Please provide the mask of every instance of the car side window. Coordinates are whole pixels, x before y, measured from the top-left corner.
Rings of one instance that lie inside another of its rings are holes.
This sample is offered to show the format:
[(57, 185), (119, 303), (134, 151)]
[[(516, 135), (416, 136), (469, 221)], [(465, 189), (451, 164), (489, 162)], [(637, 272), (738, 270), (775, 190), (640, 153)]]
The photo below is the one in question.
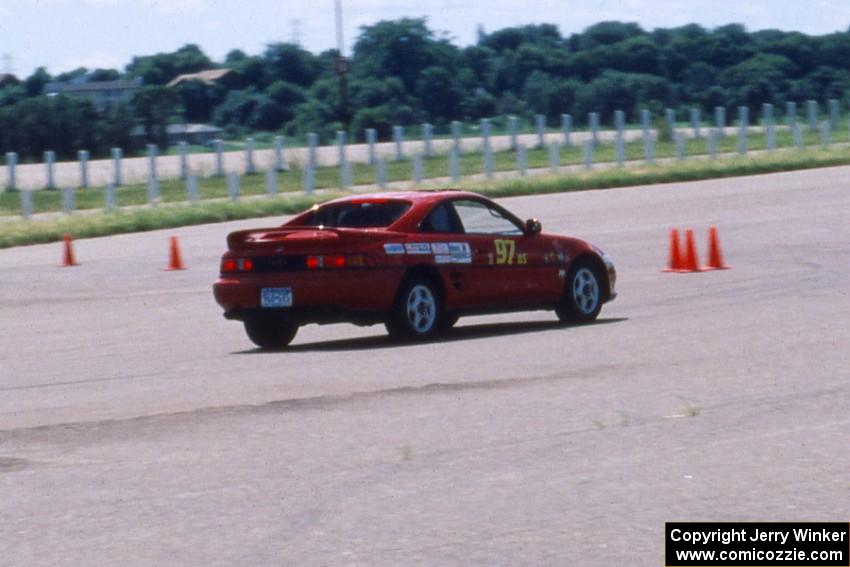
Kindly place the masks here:
[(478, 201), (466, 200), (458, 200), (453, 203), (456, 212), (463, 226), (464, 231), (468, 234), (523, 235), (523, 230), (511, 220), (502, 215), (498, 210)]
[(421, 223), (420, 228), (421, 232), (436, 233), (462, 233), (463, 231), (454, 212), (448, 203), (442, 203), (435, 208)]

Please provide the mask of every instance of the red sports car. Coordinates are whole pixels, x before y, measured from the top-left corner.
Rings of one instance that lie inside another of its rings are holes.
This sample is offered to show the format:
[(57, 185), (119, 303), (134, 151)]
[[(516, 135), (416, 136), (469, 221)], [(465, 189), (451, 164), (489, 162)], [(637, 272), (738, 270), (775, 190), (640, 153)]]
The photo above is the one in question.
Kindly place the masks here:
[(596, 319), (603, 303), (614, 300), (616, 273), (612, 262), (601, 250), (578, 238), (541, 234), (541, 223), (533, 218), (524, 222), (493, 201), (475, 193), (447, 190), (350, 196), (314, 206), (279, 227), (232, 232), (227, 238), (228, 250), (222, 256), (220, 277), (213, 286), (216, 301), (223, 307), (225, 318), (243, 321), (248, 337), (261, 348), (282, 348), (292, 341), (300, 324), (346, 322), (364, 325), (384, 323), (392, 336), (407, 339), (424, 339), (451, 328), (462, 315), (536, 309), (553, 309), (563, 321), (584, 322)]

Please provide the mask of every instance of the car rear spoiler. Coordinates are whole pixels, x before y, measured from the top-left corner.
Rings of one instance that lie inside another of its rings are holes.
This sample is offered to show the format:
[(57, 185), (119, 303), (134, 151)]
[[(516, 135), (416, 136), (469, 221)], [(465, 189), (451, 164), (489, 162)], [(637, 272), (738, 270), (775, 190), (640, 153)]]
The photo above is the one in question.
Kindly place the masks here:
[(338, 236), (342, 236), (350, 232), (353, 229), (342, 229), (322, 226), (318, 227), (312, 226), (282, 226), (280, 227), (274, 227), (243, 230), (233, 232), (228, 235), (227, 240), (228, 248), (232, 250), (249, 241), (249, 237), (253, 235), (268, 235), (269, 237), (260, 239), (267, 242), (272, 240), (277, 241), (285, 238), (291, 234), (308, 231), (311, 232), (327, 232), (332, 233)]

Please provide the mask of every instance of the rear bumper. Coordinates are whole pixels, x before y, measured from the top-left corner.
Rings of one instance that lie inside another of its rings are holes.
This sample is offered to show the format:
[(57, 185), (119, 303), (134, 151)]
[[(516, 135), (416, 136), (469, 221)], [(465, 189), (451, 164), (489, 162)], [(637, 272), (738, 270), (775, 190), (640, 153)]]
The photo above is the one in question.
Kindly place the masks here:
[(386, 313), (367, 311), (351, 311), (341, 308), (330, 306), (316, 308), (281, 308), (269, 309), (265, 308), (245, 309), (240, 308), (224, 311), (224, 317), (229, 320), (244, 321), (249, 319), (272, 318), (290, 319), (300, 325), (311, 323), (323, 324), (344, 322), (359, 325), (370, 325), (386, 321)]
[[(241, 320), (248, 316), (263, 314), (287, 315), (305, 322), (372, 319), (384, 317), (390, 310), (402, 274), (400, 270), (347, 269), (310, 272), (224, 276), (213, 283), (213, 291), (216, 302), (224, 309), (226, 318)], [(264, 309), (260, 304), (261, 289), (265, 287), (289, 287), (292, 291), (293, 306), (289, 308)]]

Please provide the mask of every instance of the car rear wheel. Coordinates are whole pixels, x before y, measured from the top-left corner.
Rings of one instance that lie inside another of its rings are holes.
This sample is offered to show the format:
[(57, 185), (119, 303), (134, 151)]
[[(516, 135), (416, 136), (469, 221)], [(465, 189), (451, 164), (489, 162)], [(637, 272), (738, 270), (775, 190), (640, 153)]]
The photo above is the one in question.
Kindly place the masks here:
[(602, 304), (602, 286), (599, 272), (588, 262), (581, 262), (573, 267), (569, 273), (561, 303), (556, 309), (558, 317), (565, 322), (587, 322), (595, 320), (599, 315)]
[(278, 349), (286, 347), (292, 341), (296, 334), (299, 326), (289, 318), (281, 317), (252, 317), (244, 321), (245, 330), (250, 340), (259, 347), (265, 349)]
[(428, 278), (413, 278), (403, 285), (394, 305), (390, 316), (386, 323), (387, 330), (392, 337), (411, 340), (421, 340), (429, 338), (436, 334), (441, 327), (442, 309), (440, 297), (436, 285)]

